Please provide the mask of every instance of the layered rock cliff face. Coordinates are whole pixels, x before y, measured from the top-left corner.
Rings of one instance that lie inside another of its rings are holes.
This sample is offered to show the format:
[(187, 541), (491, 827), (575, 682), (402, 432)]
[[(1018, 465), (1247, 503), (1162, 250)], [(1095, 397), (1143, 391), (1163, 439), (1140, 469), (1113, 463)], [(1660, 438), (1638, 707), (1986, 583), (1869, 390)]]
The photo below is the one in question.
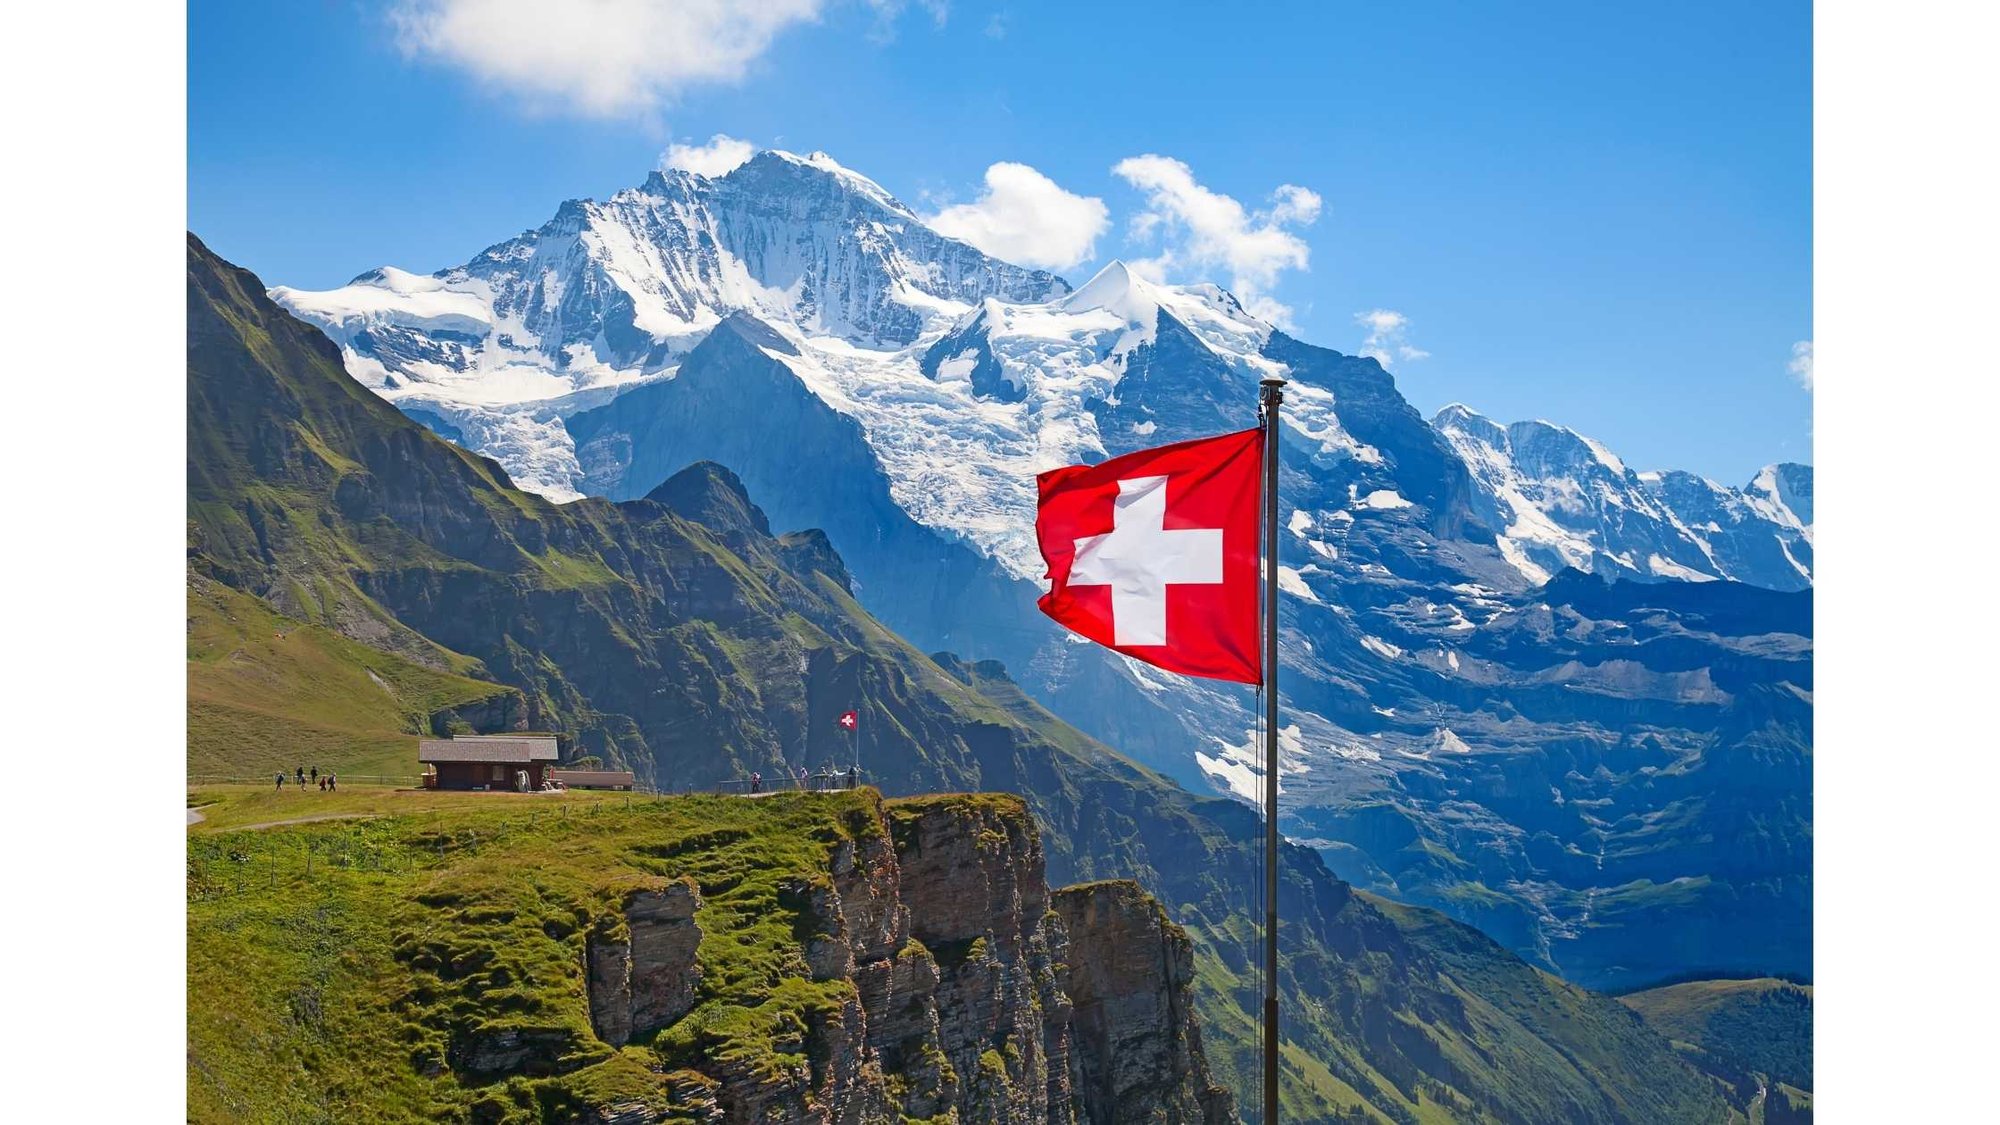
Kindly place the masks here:
[[(638, 1106), (602, 1105), (599, 1120), (861, 1123), (904, 1119), (1032, 1125), (1104, 1125), (1128, 1122), (1233, 1123), (1229, 1094), (1211, 1083), (1191, 1002), (1192, 956), (1187, 937), (1135, 883), (1094, 883), (1051, 894), (1036, 824), (1019, 798), (981, 794), (872, 805), (878, 825), (865, 825), (832, 847), (827, 870), (790, 876), (781, 887), (780, 907), (793, 911), (800, 958), (814, 982), (851, 982), (805, 1014), (795, 1064), (773, 1067), (754, 1052), (726, 1048), (668, 1061), (674, 1105), (666, 1118)], [(608, 1044), (623, 1045), (669, 1027), (692, 1009), (699, 991), (701, 941), (732, 941), (728, 933), (703, 933), (699, 892), (688, 882), (631, 894), (623, 913), (601, 921), (589, 944), (588, 980), (593, 1027)]]
[(1055, 910), (1070, 938), (1068, 986), (1074, 1010), (1072, 1029), (1079, 1066), (1079, 1091), (1089, 1108), (1090, 1125), (1121, 1125), (1168, 1120), (1216, 1123), (1234, 1120), (1229, 1092), (1210, 1080), (1198, 1020), (1188, 1005), (1189, 988), (1195, 976), (1191, 940), (1135, 882), (1120, 880), (1066, 888), (1054, 896)]
[(621, 1046), (635, 1036), (653, 1032), (679, 1019), (691, 1009), (702, 972), (695, 956), (704, 933), (694, 919), (702, 901), (694, 882), (682, 880), (660, 889), (637, 890), (629, 896), (622, 914), (603, 919), (586, 944), (591, 1023), (599, 1038), (614, 1046)]

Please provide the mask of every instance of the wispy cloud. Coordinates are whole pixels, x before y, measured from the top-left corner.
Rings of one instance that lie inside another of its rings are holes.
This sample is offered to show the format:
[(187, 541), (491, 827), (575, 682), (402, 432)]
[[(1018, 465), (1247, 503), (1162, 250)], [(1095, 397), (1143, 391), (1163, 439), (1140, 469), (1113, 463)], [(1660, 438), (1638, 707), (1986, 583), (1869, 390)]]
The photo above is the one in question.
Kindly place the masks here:
[(1411, 344), (1408, 339), (1409, 317), (1396, 310), (1378, 308), (1354, 314), (1356, 322), (1368, 329), (1358, 355), (1374, 358), (1385, 368), (1399, 361), (1412, 361), (1427, 358), (1431, 353)]
[(522, 97), (533, 109), (566, 111), (594, 117), (643, 116), (654, 113), (688, 87), (738, 81), (783, 30), (818, 19), (825, 0), (762, 0), (752, 5), (723, 0), (686, 0), (666, 4), (643, 0), (601, 0), (554, 9), (540, 0), (397, 0), (389, 12), (400, 46), (408, 53), (455, 65), (484, 83)]
[(936, 28), (943, 29), (948, 23), (950, 6), (947, 0), (865, 0), (876, 16), (868, 35), (869, 40), (879, 45), (885, 45), (894, 41), (896, 37), (896, 22), (906, 8), (914, 6), (928, 14)]
[(706, 144), (673, 143), (663, 152), (660, 159), (660, 167), (664, 169), (676, 169), (711, 178), (723, 176), (751, 158), (756, 153), (756, 146), (750, 142), (716, 133)]
[(1810, 392), (1814, 391), (1814, 348), (1812, 340), (1804, 340), (1793, 343), (1791, 351), (1791, 357), (1787, 365), (1788, 370), (1806, 391)]
[(1109, 210), (1101, 199), (1071, 193), (1034, 168), (1021, 163), (999, 162), (986, 169), (984, 193), (973, 202), (948, 206), (925, 220), (935, 230), (966, 242), (989, 254), (1020, 264), (1060, 270), (1075, 266), (1094, 256), (1096, 240), (1109, 225)]
[(1279, 186), (1273, 193), (1267, 209), (1252, 211), (1235, 199), (1199, 184), (1186, 162), (1149, 153), (1120, 161), (1112, 171), (1145, 194), (1145, 208), (1131, 221), (1134, 240), (1147, 244), (1157, 240), (1161, 248), (1157, 257), (1133, 263), (1143, 271), (1160, 277), (1184, 268), (1227, 270), (1232, 290), (1250, 312), (1276, 324), (1289, 325), (1292, 310), (1269, 296), (1283, 270), (1307, 270), (1311, 253), (1305, 241), (1290, 229), (1313, 224), (1323, 207), (1320, 195), (1292, 183)]

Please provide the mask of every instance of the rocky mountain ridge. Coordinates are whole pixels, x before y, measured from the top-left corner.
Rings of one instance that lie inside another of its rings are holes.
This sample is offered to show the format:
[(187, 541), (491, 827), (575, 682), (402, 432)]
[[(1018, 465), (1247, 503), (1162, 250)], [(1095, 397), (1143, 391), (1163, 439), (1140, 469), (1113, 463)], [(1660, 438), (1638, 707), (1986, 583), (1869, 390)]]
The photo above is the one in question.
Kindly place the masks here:
[(1746, 487), (1730, 488), (1682, 471), (1635, 472), (1603, 445), (1560, 425), (1540, 420), (1502, 426), (1457, 403), (1440, 410), (1431, 422), (1467, 463), (1478, 486), (1477, 516), (1496, 531), (1502, 550), (1527, 576), (1541, 582), (1566, 567), (1617, 577), (1695, 581), (1732, 580), (1773, 589), (1794, 590), (1812, 586), (1812, 468), (1788, 462), (1765, 467)]

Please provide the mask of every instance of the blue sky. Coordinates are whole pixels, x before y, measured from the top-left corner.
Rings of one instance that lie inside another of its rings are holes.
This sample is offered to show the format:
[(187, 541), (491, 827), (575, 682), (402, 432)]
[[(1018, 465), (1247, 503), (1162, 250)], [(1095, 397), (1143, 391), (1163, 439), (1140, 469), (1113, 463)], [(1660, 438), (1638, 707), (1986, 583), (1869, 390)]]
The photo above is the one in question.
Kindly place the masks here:
[[(1770, 460), (1811, 460), (1811, 393), (1794, 369), (1794, 345), (1812, 338), (1811, 17), (1808, 3), (1637, 5), (1303, 4), (1238, 10), (1155, 5), (775, 0), (764, 20), (568, 16), (563, 29), (504, 16), (511, 0), (277, 3), (192, 0), (189, 16), (189, 227), (271, 284), (328, 288), (379, 264), (434, 271), (547, 219), (561, 200), (638, 184), (669, 145), (724, 134), (763, 146), (826, 151), (930, 215), (954, 204), (984, 206), (984, 174), (996, 161), (1029, 165), (1070, 196), (1102, 201), (1103, 228), (1063, 274), (1079, 284), (1104, 260), (1172, 258), (1168, 279), (1235, 283), (1286, 309), (1296, 336), (1347, 352), (1379, 347), (1405, 393), (1424, 413), (1460, 400), (1499, 420), (1547, 417), (1603, 440), (1636, 467), (1681, 467), (1739, 485)], [(1202, 252), (1191, 226), (1138, 236), (1133, 221), (1162, 207), (1126, 160), (1154, 153), (1181, 163), (1204, 196), (1240, 201), (1242, 226)], [(1277, 206), (1282, 184), (1310, 192), (1316, 208)], [(1398, 313), (1376, 337), (1357, 314)]]

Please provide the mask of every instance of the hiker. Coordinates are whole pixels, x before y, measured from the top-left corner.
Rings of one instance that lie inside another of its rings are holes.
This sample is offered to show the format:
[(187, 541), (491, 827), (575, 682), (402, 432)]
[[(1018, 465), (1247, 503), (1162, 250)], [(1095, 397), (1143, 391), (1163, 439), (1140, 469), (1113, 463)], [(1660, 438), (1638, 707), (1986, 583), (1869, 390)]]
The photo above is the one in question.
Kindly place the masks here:
[(802, 763), (795, 769), (795, 779), (798, 790), (802, 792), (808, 790), (809, 780), (809, 773), (807, 767)]
[(317, 782), (319, 778), (319, 772), (316, 765), (309, 770), (309, 775), (313, 780)]
[(328, 778), (317, 778), (317, 786), (322, 793), (326, 792), (327, 786)]
[(306, 777), (304, 768), (301, 764), (296, 771), (296, 778), (298, 786), (302, 791), (306, 783)]
[(822, 765), (819, 775), (819, 788), (823, 790), (829, 790), (833, 787), (832, 782), (833, 776), (830, 767), (826, 765)]
[(850, 766), (848, 773), (848, 788), (853, 789), (858, 787), (858, 764)]
[(285, 779), (285, 775), (281, 771), (276, 774), (276, 787), (278, 791), (282, 791)]
[(333, 773), (329, 772), (327, 776), (328, 790), (333, 791), (337, 789), (337, 778)]

